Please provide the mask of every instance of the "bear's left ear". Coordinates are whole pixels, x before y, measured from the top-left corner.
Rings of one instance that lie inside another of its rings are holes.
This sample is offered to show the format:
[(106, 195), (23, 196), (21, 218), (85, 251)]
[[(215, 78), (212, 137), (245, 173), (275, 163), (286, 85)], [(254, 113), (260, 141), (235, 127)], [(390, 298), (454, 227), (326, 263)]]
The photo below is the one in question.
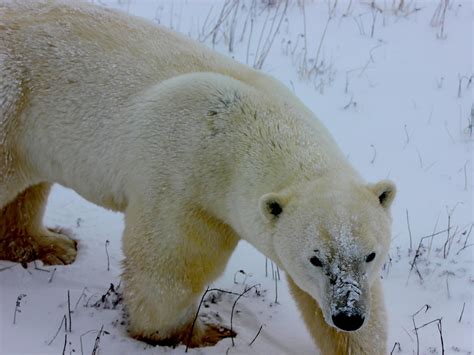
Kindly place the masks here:
[(265, 219), (269, 221), (276, 221), (284, 211), (285, 203), (284, 198), (278, 194), (274, 193), (269, 193), (262, 196), (259, 201), (260, 212)]
[(392, 182), (387, 180), (383, 180), (373, 185), (369, 185), (369, 189), (378, 197), (380, 203), (383, 208), (388, 209), (391, 205), (395, 197), (396, 193), (396, 185)]

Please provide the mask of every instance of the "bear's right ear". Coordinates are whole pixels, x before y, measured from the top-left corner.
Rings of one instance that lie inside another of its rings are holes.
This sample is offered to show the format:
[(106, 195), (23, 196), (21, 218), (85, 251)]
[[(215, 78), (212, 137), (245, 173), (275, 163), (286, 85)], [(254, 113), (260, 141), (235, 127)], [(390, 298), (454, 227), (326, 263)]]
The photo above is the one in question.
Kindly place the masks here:
[(285, 205), (283, 197), (275, 193), (269, 193), (264, 195), (260, 198), (259, 203), (260, 211), (264, 218), (269, 221), (276, 221), (284, 211), (284, 205)]

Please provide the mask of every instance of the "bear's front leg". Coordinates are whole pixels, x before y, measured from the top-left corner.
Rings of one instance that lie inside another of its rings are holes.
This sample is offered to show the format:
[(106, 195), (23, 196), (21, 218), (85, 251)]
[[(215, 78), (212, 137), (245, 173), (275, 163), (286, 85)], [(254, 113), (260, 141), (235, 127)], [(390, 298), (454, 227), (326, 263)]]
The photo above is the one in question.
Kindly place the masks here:
[(297, 286), (293, 281), (289, 275), (287, 277), (291, 292), (302, 314), (308, 329), (322, 355), (381, 355), (386, 353), (387, 336), (385, 306), (383, 300), (383, 294), (380, 280), (378, 278), (371, 287), (371, 306), (370, 317), (367, 324), (357, 331), (349, 332), (340, 331), (335, 328), (328, 325), (325, 321), (321, 310), (317, 302), (308, 294)]
[(197, 306), (206, 286), (214, 280), (224, 269), (228, 259), (236, 244), (237, 240), (223, 229), (223, 225), (200, 213), (183, 216), (160, 218), (159, 213), (152, 216), (135, 216), (131, 212), (126, 214), (126, 227), (124, 237), (124, 249), (125, 257), (123, 278), (124, 286), (124, 303), (129, 316), (129, 333), (133, 337), (151, 344), (172, 346), (183, 344), (192, 347), (212, 346), (223, 338), (235, 336), (233, 332), (222, 326), (203, 323), (197, 316)]

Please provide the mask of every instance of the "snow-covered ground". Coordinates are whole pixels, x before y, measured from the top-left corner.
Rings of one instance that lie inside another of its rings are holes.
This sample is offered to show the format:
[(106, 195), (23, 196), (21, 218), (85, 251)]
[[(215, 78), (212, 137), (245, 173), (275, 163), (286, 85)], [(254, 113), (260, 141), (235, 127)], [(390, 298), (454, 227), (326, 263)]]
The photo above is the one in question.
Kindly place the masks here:
[[(471, 1), (439, 0), (428, 1), (390, 0), (362, 1), (318, 1), (290, 0), (285, 10), (285, 1), (255, 0), (216, 1), (104, 0), (95, 2), (103, 6), (115, 7), (180, 31), (242, 62), (258, 66), (290, 87), (320, 118), (333, 134), (350, 161), (369, 182), (388, 177), (397, 183), (398, 193), (393, 209), (393, 237), (390, 257), (382, 274), (389, 316), (389, 354), (471, 354), (473, 350), (473, 221), (473, 76), (473, 10)], [(123, 217), (92, 205), (71, 191), (57, 186), (51, 195), (46, 215), (46, 224), (70, 228), (79, 241), (79, 255), (75, 264), (64, 267), (47, 267), (31, 264), (27, 270), (16, 264), (0, 261), (0, 351), (2, 355), (25, 354), (90, 354), (96, 349), (98, 354), (183, 354), (184, 346), (174, 349), (148, 346), (127, 336), (120, 300), (113, 291), (103, 298), (112, 283), (119, 290)], [(189, 349), (190, 354), (313, 354), (317, 352), (290, 296), (283, 275), (280, 280), (272, 278), (272, 263), (246, 243), (241, 242), (223, 275), (212, 287), (240, 293), (250, 286), (257, 285), (239, 299), (234, 311), (233, 326), (238, 333), (234, 344), (227, 338), (213, 348)], [(236, 296), (215, 291), (207, 294), (200, 313), (228, 326)], [(65, 332), (62, 322), (65, 316), (72, 332)]]

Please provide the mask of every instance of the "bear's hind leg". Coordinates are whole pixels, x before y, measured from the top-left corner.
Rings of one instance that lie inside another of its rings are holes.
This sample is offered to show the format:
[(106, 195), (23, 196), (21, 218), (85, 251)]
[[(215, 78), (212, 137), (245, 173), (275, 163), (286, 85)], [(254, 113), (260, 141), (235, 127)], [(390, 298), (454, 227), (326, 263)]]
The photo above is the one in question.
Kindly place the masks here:
[(41, 183), (28, 188), (7, 203), (0, 201), (0, 260), (7, 260), (21, 263), (25, 268), (27, 263), (39, 259), (46, 265), (63, 264), (69, 264), (74, 261), (77, 253), (76, 247), (77, 243), (66, 235), (63, 231), (48, 229), (43, 226), (42, 221), (48, 194), (50, 190), (51, 185), (47, 183)]
[(129, 332), (133, 338), (157, 345), (175, 346), (180, 343), (192, 347), (212, 346), (225, 337), (236, 336), (229, 329), (217, 325), (205, 324), (198, 317), (193, 325), (198, 303), (207, 285), (220, 275), (237, 243), (237, 238), (230, 228), (202, 211), (193, 212), (175, 219), (168, 209), (165, 217), (147, 210), (150, 215), (145, 218), (141, 216), (133, 216), (134, 209), (130, 208), (131, 212), (126, 212), (126, 227), (124, 236), (125, 270), (123, 275), (124, 287), (124, 298), (126, 309), (129, 315)]
[[(76, 243), (61, 232), (46, 229), (42, 223), (42, 219), (47, 198), (51, 184), (43, 183), (31, 186), (33, 182), (30, 169), (25, 168), (25, 161), (21, 159), (16, 146), (20, 132), (19, 118), (27, 96), (24, 89), (22, 73), (24, 72), (23, 68), (19, 67), (17, 62), (6, 55), (0, 62), (0, 220), (0, 260), (8, 260), (22, 263), (23, 267), (28, 262), (38, 259), (42, 260), (45, 264), (68, 264), (74, 261), (76, 254)], [(6, 38), (0, 34), (0, 38), (8, 40), (8, 34)], [(0, 48), (0, 55), (6, 47)]]

